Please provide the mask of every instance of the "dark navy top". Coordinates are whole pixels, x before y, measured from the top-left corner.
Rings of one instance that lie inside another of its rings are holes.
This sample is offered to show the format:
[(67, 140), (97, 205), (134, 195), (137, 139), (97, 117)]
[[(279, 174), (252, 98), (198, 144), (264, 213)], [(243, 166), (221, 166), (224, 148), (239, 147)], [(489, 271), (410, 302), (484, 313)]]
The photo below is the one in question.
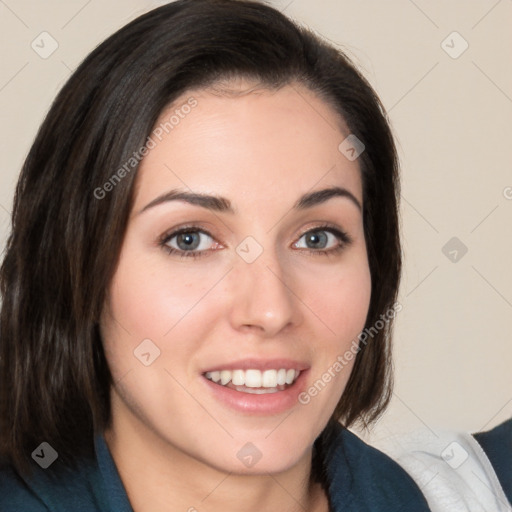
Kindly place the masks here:
[[(327, 491), (332, 512), (428, 512), (429, 508), (420, 490), (411, 478), (397, 463), (381, 452), (365, 443), (352, 433), (337, 423), (329, 425), (315, 443), (316, 457), (319, 471)], [(45, 471), (34, 462), (35, 472), (30, 479), (23, 478), (10, 467), (0, 469), (0, 512), (133, 512), (115, 464), (103, 436), (96, 436), (95, 441), (96, 460), (91, 460), (80, 465), (80, 469), (68, 472), (65, 477), (52, 469), (58, 465), (58, 459)]]
[(486, 453), (497, 475), (503, 490), (512, 505), (512, 418), (511, 418), (488, 432), (484, 432), (473, 435)]

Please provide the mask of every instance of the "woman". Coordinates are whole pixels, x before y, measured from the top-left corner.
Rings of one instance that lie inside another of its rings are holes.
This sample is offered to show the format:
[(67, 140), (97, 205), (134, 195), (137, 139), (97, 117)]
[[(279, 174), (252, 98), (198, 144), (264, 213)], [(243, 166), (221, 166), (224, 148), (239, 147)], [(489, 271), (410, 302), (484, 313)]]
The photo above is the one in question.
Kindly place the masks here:
[(401, 264), (397, 212), (398, 181), (396, 155), (390, 130), (377, 95), (343, 55), (266, 5), (228, 0), (184, 0), (161, 7), (130, 23), (98, 47), (75, 72), (54, 102), (24, 165), (16, 193), (12, 232), (1, 271), (1, 449), (4, 459), (0, 498), (1, 510), (100, 510), (150, 512), (162, 510), (347, 510), (429, 510), (420, 491), (407, 474), (388, 457), (358, 440), (346, 427), (375, 420), (384, 409), (391, 393), (390, 336)]

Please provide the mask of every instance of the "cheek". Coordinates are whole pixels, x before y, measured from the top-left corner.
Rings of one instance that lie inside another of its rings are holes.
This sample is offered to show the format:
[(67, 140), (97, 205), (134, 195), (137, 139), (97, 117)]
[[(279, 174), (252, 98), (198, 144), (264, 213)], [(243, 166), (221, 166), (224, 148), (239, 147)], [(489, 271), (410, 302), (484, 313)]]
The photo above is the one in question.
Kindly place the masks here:
[(315, 348), (317, 362), (311, 376), (310, 386), (302, 397), (305, 404), (312, 406), (311, 411), (324, 421), (326, 412), (332, 412), (344, 391), (357, 357), (360, 333), (364, 328), (369, 308), (371, 293), (371, 277), (365, 251), (360, 251), (337, 268), (326, 268), (322, 275), (305, 274), (302, 284), (304, 290), (308, 290), (307, 303), (318, 320)]
[(183, 265), (169, 262), (166, 258), (158, 255), (150, 259), (133, 257), (121, 259), (112, 283), (110, 298), (111, 310), (118, 323), (134, 336), (141, 338), (162, 339), (179, 323), (193, 311), (198, 303), (214, 285), (218, 275), (222, 275), (219, 269), (214, 270), (199, 266), (193, 271), (185, 269)]
[(303, 289), (307, 291), (306, 302), (332, 335), (329, 339), (335, 339), (339, 349), (356, 338), (364, 327), (369, 307), (371, 294), (371, 280), (369, 268), (365, 256), (351, 264), (329, 269), (322, 276), (318, 275), (314, 276), (306, 275), (303, 279)]

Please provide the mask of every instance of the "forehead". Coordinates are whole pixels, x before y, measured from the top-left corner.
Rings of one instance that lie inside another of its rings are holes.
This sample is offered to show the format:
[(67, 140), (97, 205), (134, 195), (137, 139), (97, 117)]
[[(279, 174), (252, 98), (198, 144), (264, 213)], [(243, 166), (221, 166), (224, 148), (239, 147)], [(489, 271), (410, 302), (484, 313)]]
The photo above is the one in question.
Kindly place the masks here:
[(310, 190), (334, 185), (346, 187), (362, 202), (361, 182), (358, 162), (348, 160), (337, 148), (348, 134), (340, 117), (331, 107), (311, 92), (298, 85), (288, 85), (276, 90), (255, 87), (244, 82), (230, 85), (231, 90), (207, 89), (190, 91), (178, 99), (162, 113), (151, 135), (155, 145), (142, 161), (137, 178), (136, 205), (149, 201), (167, 189), (178, 187), (206, 193), (218, 193), (231, 198), (236, 205), (238, 201), (249, 202), (289, 197), (290, 201)]

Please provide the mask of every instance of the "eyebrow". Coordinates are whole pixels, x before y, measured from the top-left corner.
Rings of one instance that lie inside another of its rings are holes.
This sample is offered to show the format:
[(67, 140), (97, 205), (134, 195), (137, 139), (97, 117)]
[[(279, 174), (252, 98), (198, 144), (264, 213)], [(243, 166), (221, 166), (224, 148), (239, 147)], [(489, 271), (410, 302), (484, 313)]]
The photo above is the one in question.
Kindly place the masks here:
[[(215, 212), (235, 214), (236, 210), (232, 205), (230, 200), (224, 197), (192, 192), (187, 192), (176, 189), (165, 193), (159, 196), (146, 205), (139, 213), (140, 214), (149, 209), (162, 204), (172, 201), (183, 201), (193, 205), (196, 205)], [(335, 197), (341, 197), (349, 199), (362, 212), (362, 207), (359, 201), (351, 192), (344, 188), (340, 187), (331, 187), (304, 194), (294, 205), (292, 209), (299, 210), (304, 210), (321, 204)]]
[(362, 211), (362, 206), (358, 199), (351, 192), (344, 188), (340, 187), (331, 187), (328, 188), (305, 194), (294, 204), (294, 209), (301, 210), (315, 206), (327, 201), (334, 197), (341, 197), (349, 199), (353, 203)]
[(222, 197), (198, 193), (182, 191), (176, 189), (165, 193), (153, 200), (142, 209), (139, 214), (149, 209), (167, 202), (174, 201), (183, 201), (193, 205), (197, 205), (210, 210), (218, 212), (222, 212), (234, 214), (236, 212), (228, 199)]

